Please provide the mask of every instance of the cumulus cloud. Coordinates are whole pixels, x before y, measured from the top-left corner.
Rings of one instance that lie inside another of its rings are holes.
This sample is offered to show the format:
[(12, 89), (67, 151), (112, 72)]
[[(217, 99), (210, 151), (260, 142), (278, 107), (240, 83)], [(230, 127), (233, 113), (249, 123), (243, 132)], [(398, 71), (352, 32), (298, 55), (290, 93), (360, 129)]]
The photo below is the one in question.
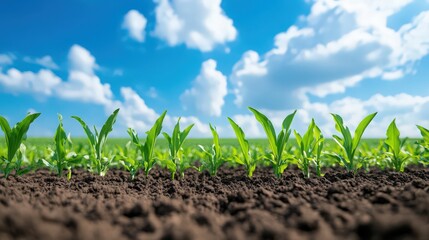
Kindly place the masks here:
[(406, 63), (410, 61), (416, 61), (427, 55), (429, 52), (429, 30), (428, 32), (429, 24), (429, 10), (421, 13), (416, 17), (414, 18), (412, 22), (401, 27), (399, 31), (403, 39), (403, 44), (404, 52), (402, 58), (402, 62)]
[(284, 32), (277, 34), (274, 40), (274, 48), (263, 55), (251, 50), (243, 54), (242, 58), (234, 66), (230, 77), (235, 95), (235, 103), (239, 106), (252, 106), (274, 110), (300, 108), (307, 102), (309, 94), (320, 97), (324, 97), (331, 94), (342, 93), (365, 79), (380, 77), (386, 80), (393, 80), (398, 79), (411, 72), (413, 64), (429, 53), (428, 29), (429, 25), (429, 11), (422, 12), (409, 23), (404, 25), (398, 30), (394, 30), (387, 25), (387, 19), (398, 12), (411, 1), (359, 1), (347, 0), (343, 1), (325, 0), (319, 0), (314, 2), (309, 15), (303, 18), (297, 25), (293, 25)]
[(204, 52), (211, 51), (216, 45), (221, 44), (235, 40), (237, 33), (232, 20), (226, 15), (221, 7), (221, 0), (154, 0), (157, 5), (155, 12), (156, 14), (156, 24), (154, 32), (155, 36), (166, 41), (168, 45), (173, 46), (184, 44), (189, 48), (198, 49)]
[[(45, 97), (55, 97), (70, 101), (97, 104), (101, 106), (107, 114), (111, 114), (116, 108), (120, 108), (118, 119), (118, 124), (123, 127), (120, 136), (125, 133), (124, 127), (131, 127), (138, 131), (142, 135), (151, 128), (160, 114), (148, 106), (142, 97), (129, 87), (120, 87), (120, 98), (116, 98), (110, 90), (110, 85), (102, 82), (95, 72), (98, 66), (96, 63), (95, 58), (88, 50), (78, 45), (73, 45), (70, 50), (68, 55), (69, 69), (69, 74), (66, 82), (57, 76), (49, 69), (42, 69), (37, 72), (27, 71), (21, 71), (15, 68), (11, 68), (4, 72), (0, 68), (0, 83), (2, 91), (17, 94), (28, 94), (32, 95), (36, 98)], [(207, 137), (211, 136), (210, 129), (208, 125), (195, 116), (185, 116), (181, 118), (181, 124), (186, 125), (195, 124), (190, 136), (199, 137)], [(163, 131), (172, 131), (179, 117), (177, 116), (167, 115), (164, 120)], [(150, 97), (156, 97), (156, 88), (150, 88)]]
[[(154, 123), (160, 114), (148, 106), (144, 100), (131, 87), (120, 87), (120, 98), (116, 98), (110, 89), (110, 85), (106, 83), (102, 83), (100, 78), (95, 74), (98, 67), (95, 57), (86, 49), (79, 45), (73, 45), (69, 51), (68, 58), (69, 70), (67, 80), (63, 80), (48, 69), (42, 69), (37, 72), (27, 71), (21, 71), (15, 68), (10, 68), (5, 72), (0, 68), (0, 83), (2, 91), (18, 94), (23, 93), (34, 95), (36, 97), (55, 97), (70, 101), (97, 104), (104, 108), (106, 114), (110, 114), (117, 108), (121, 108), (118, 118), (118, 122), (124, 127), (131, 127), (144, 134)], [(210, 134), (209, 126), (201, 121), (195, 116), (186, 116), (181, 118), (181, 123), (185, 125), (196, 124), (191, 135), (199, 137), (208, 137)], [(164, 130), (169, 131), (173, 129), (178, 117), (167, 115), (164, 121)], [(153, 98), (156, 93), (156, 89), (151, 88)]]
[(83, 47), (79, 45), (75, 44), (70, 49), (68, 55), (68, 59), (69, 67), (70, 71), (75, 71), (82, 72), (88, 74), (94, 74), (94, 71), (99, 67), (97, 66), (95, 57), (86, 49)]
[(49, 96), (53, 94), (56, 87), (60, 85), (61, 79), (49, 70), (43, 69), (37, 72), (25, 71), (23, 72), (15, 68), (11, 68), (4, 73), (0, 70), (0, 84), (3, 85), (3, 89), (10, 92), (15, 93), (29, 93), (44, 96)]
[(33, 58), (28, 56), (24, 57), (24, 61), (29, 63), (36, 64), (49, 69), (57, 69), (59, 68), (57, 64), (54, 61), (51, 56), (47, 55), (40, 58)]
[(147, 24), (147, 20), (144, 16), (144, 15), (139, 12), (138, 11), (133, 9), (133, 10), (128, 11), (126, 15), (124, 17), (122, 25), (122, 28), (128, 31), (128, 36), (138, 42), (144, 42), (145, 38), (145, 29)]
[(55, 96), (59, 98), (73, 101), (94, 103), (99, 104), (107, 104), (112, 101), (113, 95), (110, 89), (110, 85), (106, 83), (102, 83), (100, 79), (94, 72), (98, 67), (95, 59), (88, 50), (79, 45), (73, 45), (70, 49), (68, 56), (69, 69), (67, 81), (64, 81), (48, 69), (42, 69), (37, 72), (27, 71), (21, 71), (15, 68), (11, 68), (4, 72), (0, 68), (0, 83), (3, 87), (4, 91), (15, 93), (30, 93), (39, 96)]
[(222, 111), (222, 107), (224, 104), (224, 98), (227, 93), (227, 79), (221, 72), (216, 69), (217, 64), (215, 60), (210, 59), (202, 63), (201, 71), (192, 84), (192, 88), (188, 89), (181, 95), (181, 99), (183, 106), (187, 109), (195, 109), (199, 112), (204, 114), (208, 116), (220, 116)]
[(95, 74), (95, 70), (98, 66), (95, 59), (88, 50), (78, 45), (73, 45), (70, 50), (68, 56), (68, 61), (70, 66), (68, 80), (62, 83), (60, 87), (57, 88), (57, 93), (60, 98), (71, 100), (96, 103), (101, 104), (105, 104), (110, 102), (113, 96), (109, 84), (101, 82), (100, 78)]
[(154, 123), (158, 115), (155, 111), (147, 106), (145, 102), (132, 88), (126, 87), (122, 87), (120, 90), (122, 101), (116, 100), (110, 104), (106, 105), (106, 111), (110, 112), (117, 108), (120, 108), (120, 116), (125, 123), (126, 126), (141, 130), (145, 129), (148, 130), (150, 126), (150, 124)]

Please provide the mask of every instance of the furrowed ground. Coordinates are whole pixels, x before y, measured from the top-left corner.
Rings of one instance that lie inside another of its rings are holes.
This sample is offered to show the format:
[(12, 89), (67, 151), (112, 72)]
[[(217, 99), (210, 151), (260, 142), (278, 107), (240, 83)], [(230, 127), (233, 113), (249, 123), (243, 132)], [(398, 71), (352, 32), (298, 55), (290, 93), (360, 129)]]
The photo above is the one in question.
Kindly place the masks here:
[(275, 178), (270, 169), (258, 168), (250, 180), (242, 168), (232, 169), (223, 167), (215, 178), (189, 169), (184, 179), (172, 180), (168, 171), (157, 168), (147, 177), (141, 174), (132, 182), (127, 172), (111, 169), (104, 178), (78, 169), (69, 181), (45, 170), (41, 170), (21, 176), (0, 179), (0, 239), (209, 239), (426, 239), (429, 234), (429, 169), (420, 167), (409, 167), (402, 173), (378, 170), (362, 171), (354, 175), (339, 168), (327, 169), (324, 177), (304, 179), (300, 170), (291, 167), (286, 170), (281, 179)]

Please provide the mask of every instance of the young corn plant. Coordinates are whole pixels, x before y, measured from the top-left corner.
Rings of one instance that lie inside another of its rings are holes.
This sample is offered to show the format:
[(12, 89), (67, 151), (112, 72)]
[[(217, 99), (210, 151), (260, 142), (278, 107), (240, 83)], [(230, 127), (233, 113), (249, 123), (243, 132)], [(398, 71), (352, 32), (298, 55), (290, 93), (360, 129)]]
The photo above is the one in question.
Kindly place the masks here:
[(70, 136), (67, 136), (67, 135), (64, 129), (62, 121), (62, 115), (58, 114), (59, 125), (57, 127), (54, 139), (55, 141), (55, 150), (54, 154), (52, 158), (56, 167), (57, 172), (59, 177), (63, 177), (63, 171), (65, 168), (68, 170), (67, 179), (71, 179), (71, 167), (68, 163), (67, 158), (67, 153), (66, 146), (67, 144), (71, 145), (72, 143)]
[(107, 172), (112, 161), (114, 160), (115, 156), (108, 158), (103, 156), (103, 151), (106, 144), (108, 138), (108, 134), (113, 130), (113, 126), (116, 121), (116, 119), (119, 109), (116, 109), (108, 118), (104, 124), (100, 132), (99, 133), (97, 129), (94, 125), (94, 134), (90, 129), (84, 121), (80, 118), (76, 116), (71, 117), (76, 120), (80, 123), (86, 134), (90, 145), (91, 151), (91, 155), (89, 156), (90, 162), (90, 167), (91, 171), (95, 171), (99, 176), (105, 176)]
[(313, 135), (316, 142), (315, 144), (314, 151), (315, 154), (312, 160), (315, 166), (316, 170), (316, 174), (318, 177), (322, 177), (324, 175), (321, 170), (322, 170), (322, 160), (321, 162), (322, 151), (324, 147), (324, 142), (325, 140), (323, 135), (319, 127), (315, 124), (313, 131)]
[(213, 137), (213, 144), (210, 150), (207, 150), (201, 145), (198, 146), (202, 149), (204, 156), (201, 160), (201, 165), (198, 169), (200, 172), (205, 170), (208, 171), (211, 176), (216, 176), (217, 172), (224, 162), (225, 162), (223, 157), (222, 156), (221, 148), (219, 140), (219, 136), (216, 129), (210, 123), (210, 127)]
[(356, 154), (359, 154), (357, 156), (360, 160), (361, 158), (362, 168), (367, 172), (371, 171), (371, 167), (376, 167), (383, 170), (391, 166), (387, 166), (388, 164), (388, 160), (386, 160), (386, 151), (389, 151), (387, 146), (384, 140), (380, 140), (377, 145), (371, 145), (367, 143), (369, 142), (364, 142), (360, 144), (360, 151)]
[(147, 176), (154, 166), (157, 160), (154, 156), (154, 151), (156, 140), (161, 132), (162, 128), (162, 124), (166, 114), (165, 110), (161, 115), (156, 121), (151, 129), (147, 132), (146, 141), (143, 143), (141, 143), (137, 133), (134, 129), (129, 128), (127, 133), (131, 136), (132, 141), (137, 147), (141, 154), (141, 161), (134, 161), (132, 168), (134, 169), (132, 173), (132, 178), (133, 180), (138, 171), (141, 167)]
[(250, 107), (249, 108), (254, 115), (256, 119), (262, 126), (266, 134), (268, 139), (271, 152), (267, 158), (271, 163), (273, 167), (274, 173), (276, 177), (280, 178), (287, 167), (288, 163), (287, 159), (283, 157), (283, 153), (287, 142), (290, 136), (291, 132), (290, 127), (294, 117), (296, 113), (296, 111), (289, 115), (285, 118), (282, 124), (282, 128), (276, 138), (276, 133), (272, 123), (267, 117), (255, 109)]
[(119, 160), (120, 165), (122, 165), (124, 169), (130, 173), (130, 176), (131, 180), (134, 180), (139, 170), (139, 165), (140, 160), (138, 154), (138, 147), (134, 152), (131, 147), (132, 141), (128, 141), (124, 148), (118, 146), (117, 150), (118, 150), (117, 156), (118, 155), (117, 159)]
[(386, 153), (388, 159), (391, 166), (395, 171), (402, 172), (404, 171), (405, 163), (409, 156), (405, 153), (402, 150), (402, 146), (403, 147), (406, 141), (406, 139), (405, 138), (402, 142), (400, 139), (400, 132), (396, 125), (395, 119), (394, 119), (389, 126), (386, 132), (387, 140), (386, 138), (385, 143), (388, 147), (389, 152)]
[(245, 136), (245, 134), (241, 128), (230, 118), (228, 118), (229, 122), (235, 133), (237, 139), (239, 143), (243, 157), (243, 159), (242, 159), (237, 156), (233, 156), (234, 160), (234, 162), (245, 166), (247, 174), (247, 175), (250, 179), (252, 177), (257, 165), (257, 159), (254, 158), (256, 151), (255, 149), (255, 153), (252, 153), (250, 148), (249, 143)]
[[(14, 127), (11, 128), (8, 121), (4, 117), (0, 116), (0, 125), (5, 137), (6, 144), (7, 148), (7, 157), (2, 156), (0, 157), (1, 171), (4, 175), (6, 179), (14, 169), (17, 175), (23, 174), (26, 170), (21, 170), (23, 156), (25, 156), (24, 151), (25, 153), (25, 147), (22, 142), (26, 139), (26, 135), (32, 122), (41, 114), (39, 113), (34, 113), (32, 114), (28, 114), (22, 121), (17, 123)], [(13, 161), (15, 156), (19, 151), (16, 161)]]
[(173, 132), (171, 136), (164, 132), (163, 131), (163, 135), (168, 143), (170, 155), (169, 159), (165, 159), (167, 167), (171, 173), (173, 181), (177, 170), (181, 178), (183, 178), (185, 170), (191, 167), (188, 160), (187, 162), (183, 157), (183, 150), (182, 146), (186, 138), (190, 132), (194, 124), (192, 124), (187, 127), (182, 131), (180, 131), (180, 118), (179, 118), (174, 128)]
[(316, 173), (318, 176), (322, 176), (321, 169), (321, 162), (320, 158), (323, 147), (324, 138), (320, 130), (315, 123), (313, 118), (305, 134), (302, 137), (296, 130), (294, 133), (299, 150), (299, 154), (297, 159), (298, 163), (298, 167), (302, 170), (304, 177), (310, 178), (310, 164), (313, 162), (316, 168)]
[(336, 114), (332, 114), (333, 117), (336, 124), (336, 130), (342, 134), (343, 138), (336, 135), (333, 135), (334, 140), (338, 145), (341, 149), (345, 155), (341, 155), (337, 153), (331, 155), (339, 162), (342, 163), (349, 172), (356, 172), (360, 168), (362, 164), (359, 160), (356, 163), (355, 155), (360, 142), (362, 136), (365, 130), (369, 124), (376, 115), (378, 113), (372, 113), (363, 119), (359, 124), (355, 131), (354, 137), (352, 137), (351, 132), (348, 127), (344, 126), (343, 120), (340, 116)]
[(417, 127), (420, 131), (421, 135), (423, 139), (417, 143), (419, 147), (420, 151), (414, 151), (418, 153), (416, 154), (415, 154), (418, 159), (420, 159), (420, 162), (424, 164), (429, 164), (429, 129), (425, 128), (421, 126), (417, 125)]

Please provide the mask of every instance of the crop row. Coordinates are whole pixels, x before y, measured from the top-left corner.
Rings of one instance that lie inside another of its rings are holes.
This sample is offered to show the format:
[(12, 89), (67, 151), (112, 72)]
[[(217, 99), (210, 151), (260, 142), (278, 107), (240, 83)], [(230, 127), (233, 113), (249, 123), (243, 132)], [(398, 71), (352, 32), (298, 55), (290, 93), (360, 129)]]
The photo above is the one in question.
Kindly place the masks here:
[(193, 168), (199, 171), (208, 171), (213, 177), (223, 164), (234, 166), (243, 165), (250, 179), (258, 166), (271, 167), (275, 176), (280, 178), (288, 165), (296, 165), (302, 172), (304, 177), (309, 178), (313, 171), (317, 177), (323, 176), (323, 168), (342, 165), (347, 171), (355, 173), (358, 169), (374, 167), (403, 171), (407, 164), (429, 164), (429, 130), (421, 126), (417, 126), (421, 133), (422, 139), (412, 142), (400, 138), (400, 132), (393, 119), (386, 132), (386, 139), (381, 141), (377, 146), (371, 148), (365, 145), (358, 149), (364, 132), (377, 113), (370, 114), (361, 121), (353, 135), (338, 114), (332, 114), (339, 135), (332, 135), (335, 145), (330, 147), (313, 118), (305, 133), (293, 132), (295, 145), (288, 144), (291, 140), (292, 131), (291, 127), (296, 111), (285, 117), (280, 131), (276, 133), (272, 123), (265, 115), (253, 108), (249, 108), (263, 128), (268, 142), (267, 147), (256, 146), (249, 143), (242, 128), (230, 118), (227, 118), (236, 136), (239, 147), (221, 146), (219, 136), (215, 126), (209, 125), (214, 140), (210, 148), (199, 145), (199, 149), (191, 148), (184, 148), (183, 144), (193, 127), (193, 124), (181, 130), (179, 118), (171, 134), (162, 132), (168, 144), (168, 148), (158, 148), (156, 141), (162, 130), (162, 125), (166, 112), (161, 114), (142, 141), (136, 131), (129, 127), (128, 132), (131, 140), (124, 146), (106, 146), (107, 139), (114, 126), (119, 109), (115, 110), (108, 118), (100, 130), (94, 126), (92, 130), (81, 118), (75, 116), (71, 117), (80, 123), (88, 139), (88, 145), (73, 145), (70, 135), (66, 134), (62, 121), (63, 116), (59, 115), (59, 123), (53, 141), (55, 145), (44, 147), (26, 146), (24, 142), (30, 126), (41, 113), (28, 114), (22, 121), (11, 127), (6, 119), (0, 116), (0, 124), (5, 137), (6, 148), (0, 148), (0, 173), (6, 178), (11, 174), (19, 175), (42, 168), (47, 168), (58, 173), (61, 178), (65, 172), (69, 180), (73, 169), (80, 168), (104, 176), (111, 167), (127, 170), (133, 180), (140, 171), (147, 175), (156, 165), (169, 170), (173, 179), (178, 175), (182, 179), (187, 169)]

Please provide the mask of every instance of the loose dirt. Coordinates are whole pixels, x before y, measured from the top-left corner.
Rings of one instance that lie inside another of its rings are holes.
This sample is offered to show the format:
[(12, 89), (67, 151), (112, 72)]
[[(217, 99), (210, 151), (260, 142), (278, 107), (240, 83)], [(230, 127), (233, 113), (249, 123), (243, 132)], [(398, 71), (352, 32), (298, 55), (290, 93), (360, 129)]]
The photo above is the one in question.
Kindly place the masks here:
[(141, 175), (134, 181), (130, 181), (128, 173), (112, 169), (105, 178), (81, 171), (76, 171), (69, 182), (43, 170), (23, 176), (0, 180), (0, 239), (143, 239), (332, 239), (429, 239), (429, 168), (411, 168), (402, 173), (374, 170), (367, 173), (350, 174), (338, 169), (328, 170), (325, 177), (304, 179), (298, 169), (287, 169), (281, 179), (276, 179), (268, 169), (258, 169), (253, 179), (246, 178), (243, 169), (224, 169), (220, 171), (217, 178), (191, 171), (187, 172), (185, 179), (172, 181), (168, 172), (156, 169), (147, 177)]

